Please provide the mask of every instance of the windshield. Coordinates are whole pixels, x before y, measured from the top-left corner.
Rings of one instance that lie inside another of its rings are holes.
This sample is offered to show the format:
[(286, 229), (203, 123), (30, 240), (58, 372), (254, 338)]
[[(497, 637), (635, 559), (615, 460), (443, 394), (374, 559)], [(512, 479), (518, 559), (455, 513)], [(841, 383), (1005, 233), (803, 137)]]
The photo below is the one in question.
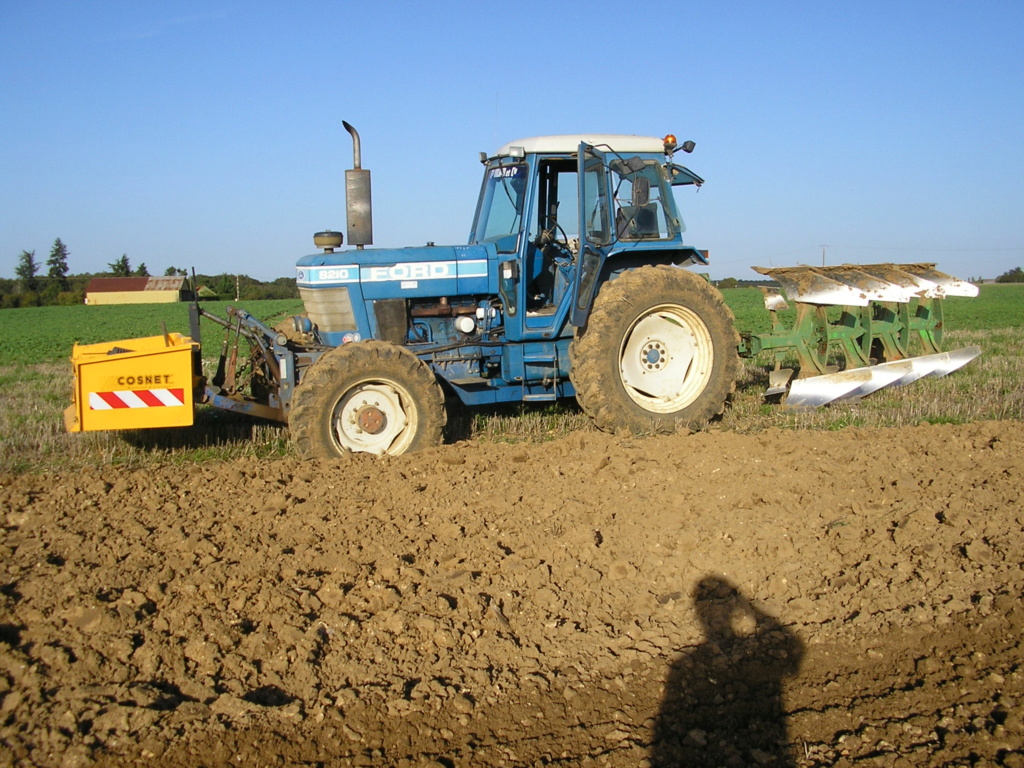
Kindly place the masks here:
[(522, 229), (526, 182), (528, 176), (526, 164), (491, 166), (486, 172), (482, 194), (473, 229), (475, 242), (495, 242), (499, 253), (515, 252), (518, 244), (518, 233)]

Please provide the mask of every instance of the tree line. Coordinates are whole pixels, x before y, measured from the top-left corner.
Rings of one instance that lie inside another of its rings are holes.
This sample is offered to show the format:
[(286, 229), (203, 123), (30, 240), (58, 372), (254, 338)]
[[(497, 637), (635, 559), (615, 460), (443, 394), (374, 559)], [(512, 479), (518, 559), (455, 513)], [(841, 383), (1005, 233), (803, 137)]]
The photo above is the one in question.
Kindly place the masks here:
[(1024, 270), (1020, 267), (1016, 267), (1002, 274), (996, 278), (996, 283), (1024, 283)]
[[(80, 304), (84, 302), (86, 287), (93, 277), (151, 277), (150, 273), (144, 261), (133, 269), (127, 254), (108, 264), (108, 272), (71, 274), (68, 262), (70, 251), (59, 237), (55, 240), (48, 257), (42, 265), (37, 259), (34, 251), (23, 250), (19, 256), (14, 279), (0, 279), (0, 308)], [(218, 275), (196, 275), (196, 285), (200, 298), (208, 300), (221, 298), (247, 300), (299, 298), (295, 278), (282, 277), (270, 282), (262, 282), (244, 275), (225, 274)], [(188, 276), (187, 269), (171, 266), (164, 271), (164, 276)]]

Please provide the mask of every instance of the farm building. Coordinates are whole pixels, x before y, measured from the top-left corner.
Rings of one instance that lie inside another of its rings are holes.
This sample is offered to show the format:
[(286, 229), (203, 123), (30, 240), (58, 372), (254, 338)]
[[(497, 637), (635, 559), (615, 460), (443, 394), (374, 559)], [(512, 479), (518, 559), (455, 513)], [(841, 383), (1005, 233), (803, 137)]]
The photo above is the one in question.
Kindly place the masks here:
[(168, 303), (192, 300), (191, 292), (183, 276), (171, 277), (126, 277), (92, 278), (86, 288), (85, 303), (89, 305), (158, 303)]

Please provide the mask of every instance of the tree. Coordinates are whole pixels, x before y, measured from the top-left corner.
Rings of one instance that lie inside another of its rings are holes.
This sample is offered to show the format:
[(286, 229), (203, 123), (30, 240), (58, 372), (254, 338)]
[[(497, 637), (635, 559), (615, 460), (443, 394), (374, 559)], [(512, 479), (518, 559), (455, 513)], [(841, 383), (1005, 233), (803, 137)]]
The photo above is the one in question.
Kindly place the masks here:
[(126, 277), (131, 276), (132, 272), (129, 260), (126, 254), (124, 254), (116, 261), (108, 264), (112, 274), (115, 277)]
[(1024, 282), (1024, 270), (1020, 267), (1015, 267), (1015, 268), (1007, 271), (996, 278), (996, 283), (1019, 283)]
[(19, 262), (15, 272), (16, 276), (23, 282), (23, 287), (30, 291), (34, 291), (36, 287), (36, 275), (39, 269), (39, 265), (35, 260), (35, 250), (31, 251), (23, 250), (19, 257)]
[(69, 254), (67, 247), (58, 236), (54, 242), (48, 259), (46, 263), (48, 267), (48, 277), (56, 279), (61, 290), (65, 289), (67, 285), (67, 277), (69, 270), (67, 259)]
[(139, 267), (134, 270), (133, 275), (140, 277), (149, 277), (150, 274), (144, 262), (141, 262)]
[(187, 276), (187, 270), (181, 268), (169, 267), (164, 271), (164, 276)]

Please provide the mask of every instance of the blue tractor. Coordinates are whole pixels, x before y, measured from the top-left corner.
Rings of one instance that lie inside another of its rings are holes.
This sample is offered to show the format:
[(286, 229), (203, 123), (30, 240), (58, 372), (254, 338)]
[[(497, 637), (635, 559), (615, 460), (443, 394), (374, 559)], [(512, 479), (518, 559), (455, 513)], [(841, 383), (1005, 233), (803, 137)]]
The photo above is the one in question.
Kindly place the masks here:
[(678, 146), (675, 139), (617, 135), (547, 136), (510, 142), (489, 157), (482, 155), (484, 179), (467, 245), (366, 250), (372, 242), (369, 172), (360, 167), (359, 134), (346, 122), (355, 146), (355, 167), (346, 173), (349, 249), (339, 250), (342, 234), (322, 231), (313, 238), (324, 251), (298, 260), (297, 283), (307, 311), (300, 327), (312, 342), (305, 366), (300, 359), (290, 397), (280, 399), (296, 444), (306, 456), (332, 456), (348, 451), (397, 454), (439, 444), (446, 421), (445, 398), (471, 406), (575, 397), (600, 428), (634, 433), (667, 432), (704, 425), (723, 409), (738, 374), (738, 338), (730, 310), (706, 279), (682, 267), (707, 263), (707, 254), (683, 243), (684, 228), (671, 187), (702, 184), (702, 178), (672, 160), (675, 150), (692, 151), (691, 141)]

